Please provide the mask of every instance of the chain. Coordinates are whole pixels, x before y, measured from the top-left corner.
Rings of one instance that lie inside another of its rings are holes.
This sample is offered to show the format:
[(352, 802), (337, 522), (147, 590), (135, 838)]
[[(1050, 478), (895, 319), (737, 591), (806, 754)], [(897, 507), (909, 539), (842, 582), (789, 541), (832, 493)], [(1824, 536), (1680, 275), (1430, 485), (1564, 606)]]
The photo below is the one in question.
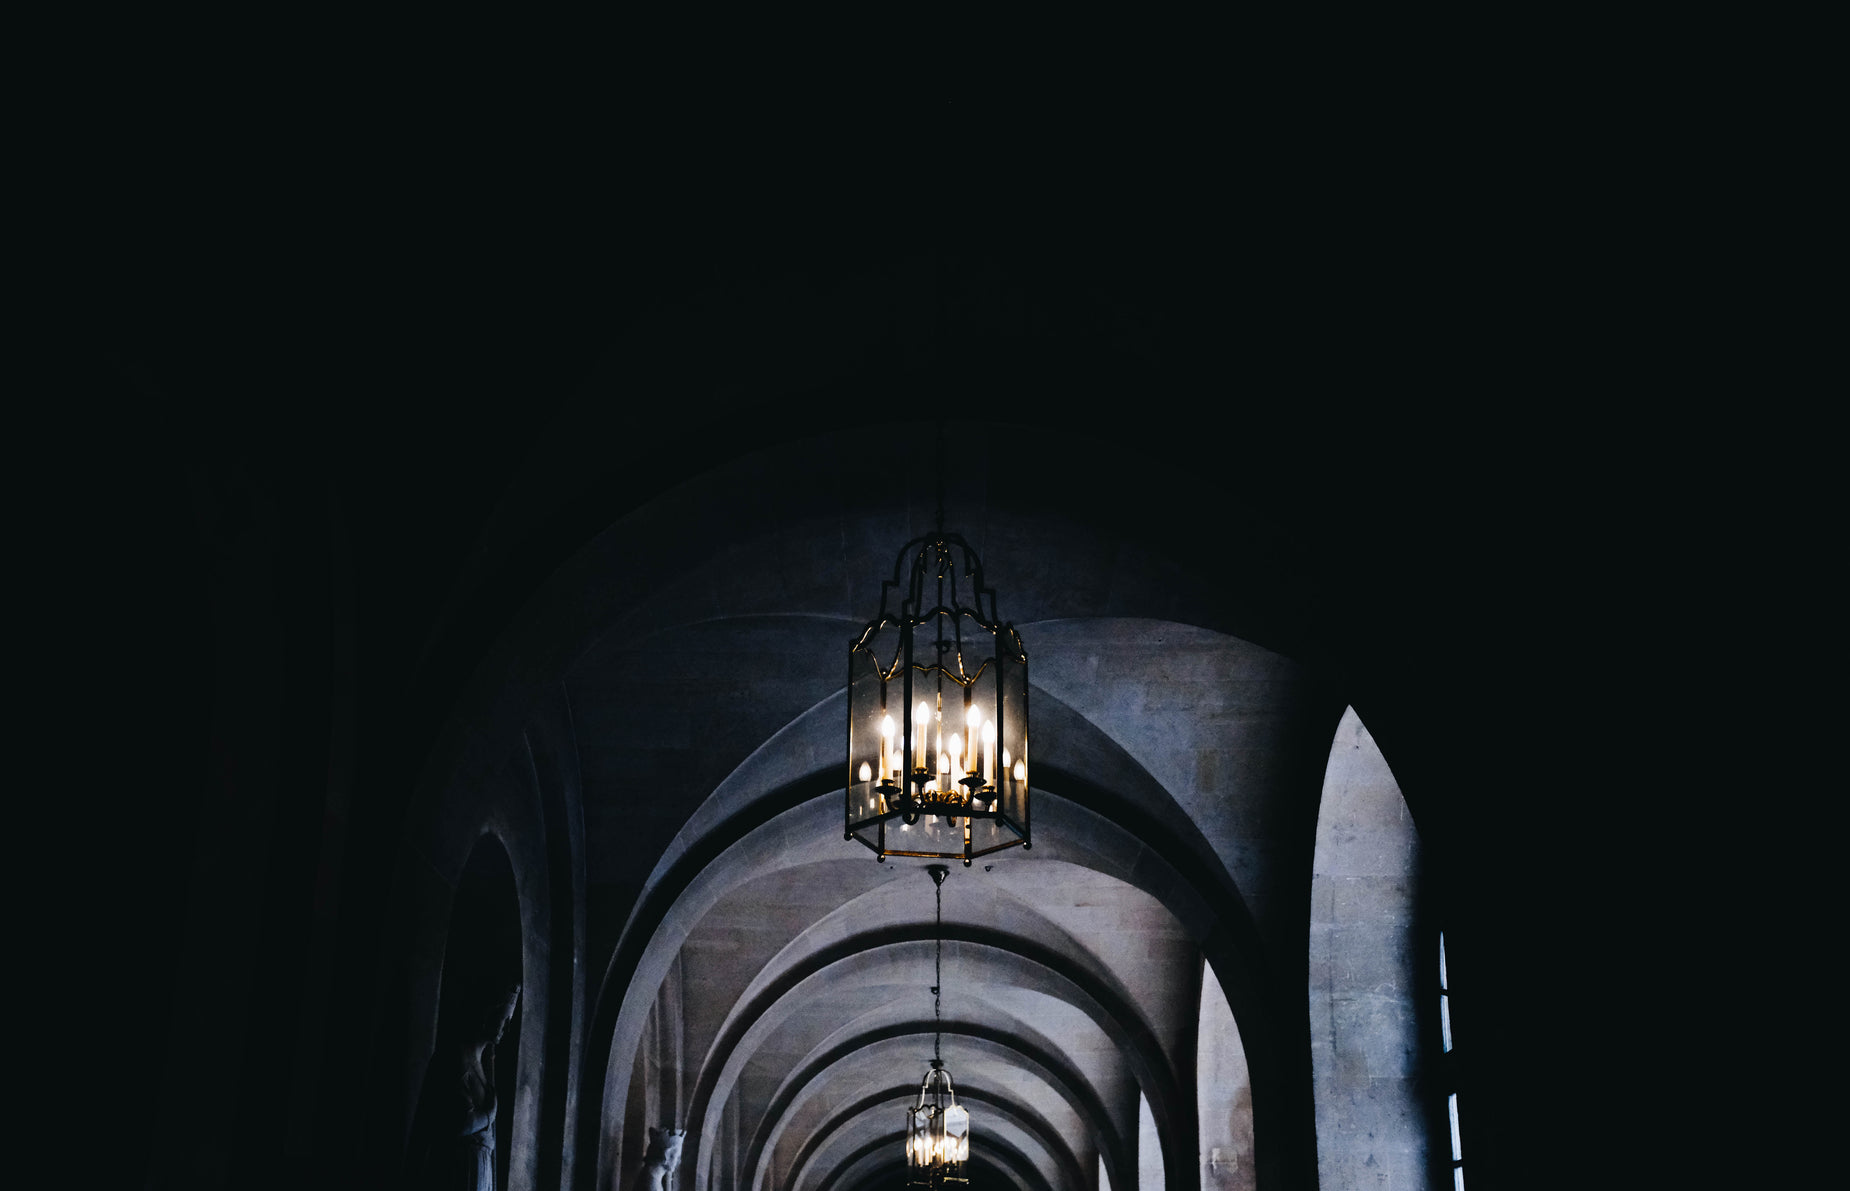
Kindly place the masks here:
[(944, 521), (944, 467), (945, 445), (945, 423), (941, 414), (937, 421), (936, 463), (937, 497), (936, 526), (938, 533), (942, 536)]
[(941, 914), (942, 906), (942, 886), (939, 882), (935, 887), (936, 903), (936, 923), (935, 928), (936, 944), (934, 996), (935, 1035), (934, 1040), (934, 1060), (941, 1061), (941, 1034), (942, 1030), (940, 1000), (942, 981), (941, 971), (942, 941)]

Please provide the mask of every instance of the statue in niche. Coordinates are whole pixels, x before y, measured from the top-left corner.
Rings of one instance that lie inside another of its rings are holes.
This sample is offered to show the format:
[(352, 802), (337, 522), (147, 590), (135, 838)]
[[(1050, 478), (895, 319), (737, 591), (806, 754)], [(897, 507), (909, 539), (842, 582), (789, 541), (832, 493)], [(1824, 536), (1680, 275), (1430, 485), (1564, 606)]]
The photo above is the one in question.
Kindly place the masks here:
[(645, 1153), (639, 1186), (640, 1191), (671, 1191), (674, 1184), (673, 1176), (679, 1163), (686, 1131), (650, 1127), (648, 1148)]
[(493, 1002), (491, 1007), (475, 1024), (459, 1033), (459, 1043), (433, 1058), (433, 1108), (432, 1140), (421, 1186), (424, 1191), (496, 1191), (495, 1128), (497, 1113), (495, 1051), (516, 1009), (521, 990), (518, 983)]

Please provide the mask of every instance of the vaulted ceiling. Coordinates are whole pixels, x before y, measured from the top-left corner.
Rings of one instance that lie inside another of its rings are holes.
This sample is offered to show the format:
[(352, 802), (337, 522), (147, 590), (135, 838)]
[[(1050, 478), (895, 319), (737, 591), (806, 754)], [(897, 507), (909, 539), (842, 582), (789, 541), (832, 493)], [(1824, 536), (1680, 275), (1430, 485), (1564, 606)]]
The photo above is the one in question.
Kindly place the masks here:
[[(938, 498), (930, 422), (829, 433), (740, 455), (613, 523), (553, 584), (583, 626), (564, 679), (582, 783), (590, 906), (625, 920), (599, 953), (594, 1066), (607, 1062), (602, 1122), (611, 1152), (636, 1157), (642, 1125), (689, 1128), (689, 1186), (848, 1189), (882, 1185), (899, 1154), (898, 1130), (934, 1047), (933, 888), (920, 861), (880, 862), (841, 835), (845, 657), (903, 543), (929, 524)], [(951, 421), (951, 443), (1008, 442), (1000, 463), (951, 471), (943, 493), (947, 524), (970, 538), (1029, 650), (1037, 759), (1033, 846), (953, 871), (944, 885), (943, 1054), (979, 1124), (982, 1160), (1015, 1187), (1090, 1188), (1101, 1156), (1114, 1186), (1133, 1187), (1140, 1095), (1165, 1128), (1193, 1112), (1196, 1023), (1203, 978), (1230, 984), (1247, 1033), (1279, 1052), (1254, 1055), (1273, 1107), (1302, 1090), (1278, 1069), (1303, 1032), (1302, 1011), (1278, 1004), (1277, 983), (1301, 989), (1302, 971), (1266, 972), (1269, 940), (1283, 957), (1303, 953), (1311, 831), (1341, 699), (1303, 665), (1230, 633), (1253, 602), (1227, 586), (1229, 552), (1251, 548), (1229, 532), (1176, 552), (1174, 535), (1136, 533), (1151, 507), (1192, 499), (1189, 485), (1157, 479), (1101, 496), (1094, 467), (1074, 467), (1062, 446), (1004, 424)], [(859, 483), (843, 461), (884, 456), (892, 481)], [(1099, 520), (1101, 499), (1127, 506)]]

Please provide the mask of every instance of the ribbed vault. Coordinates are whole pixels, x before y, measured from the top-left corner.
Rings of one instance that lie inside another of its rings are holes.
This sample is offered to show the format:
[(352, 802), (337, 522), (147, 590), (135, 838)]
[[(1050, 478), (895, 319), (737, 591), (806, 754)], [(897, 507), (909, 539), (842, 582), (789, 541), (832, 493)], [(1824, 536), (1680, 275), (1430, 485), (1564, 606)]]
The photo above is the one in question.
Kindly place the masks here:
[[(999, 1064), (1009, 1070), (1011, 1086), (1028, 1086), (1027, 1102), (1039, 1106), (1049, 1125), (1064, 1138), (1090, 1142), (1104, 1157), (1108, 1169), (1128, 1178), (1130, 1154), (1097, 1087), (1063, 1057), (1054, 1043), (1040, 1036), (1035, 1024), (1014, 1016), (1003, 1025), (952, 1020), (942, 1025), (966, 1092), (973, 1074)], [(771, 1164), (783, 1169), (799, 1169), (816, 1142), (809, 1128), (840, 1095), (831, 1074), (837, 1067), (857, 1079), (895, 1068), (910, 1072), (919, 1067), (918, 1058), (932, 1043), (932, 1023), (917, 1020), (844, 1037), (793, 1073), (770, 1099), (741, 1166), (753, 1187), (769, 1174), (758, 1165), (766, 1150), (782, 1148), (785, 1158)], [(917, 1086), (913, 1080), (894, 1095), (889, 1087), (877, 1093), (887, 1113), (877, 1124), (890, 1134), (892, 1105), (909, 1102)]]

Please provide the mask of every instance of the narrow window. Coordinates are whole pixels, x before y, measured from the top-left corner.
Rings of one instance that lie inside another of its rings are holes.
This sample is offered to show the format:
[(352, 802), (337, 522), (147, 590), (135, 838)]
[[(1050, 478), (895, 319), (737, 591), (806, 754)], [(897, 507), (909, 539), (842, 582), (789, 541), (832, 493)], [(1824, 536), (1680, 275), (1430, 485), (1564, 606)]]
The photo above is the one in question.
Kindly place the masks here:
[(1451, 1058), (1454, 1048), (1451, 1020), (1449, 982), (1447, 970), (1444, 934), (1439, 932), (1439, 991), (1442, 1046), (1446, 1056), (1443, 1067), (1448, 1085), (1447, 1104), (1450, 1129), (1451, 1161), (1454, 1191), (1463, 1191), (1462, 1153), (1456, 1085), (1456, 1071)]
[(1453, 1048), (1451, 1025), (1449, 991), (1446, 964), (1443, 931), (1439, 939), (1440, 993), (1440, 1003), (1443, 1050), (1449, 1054)]

